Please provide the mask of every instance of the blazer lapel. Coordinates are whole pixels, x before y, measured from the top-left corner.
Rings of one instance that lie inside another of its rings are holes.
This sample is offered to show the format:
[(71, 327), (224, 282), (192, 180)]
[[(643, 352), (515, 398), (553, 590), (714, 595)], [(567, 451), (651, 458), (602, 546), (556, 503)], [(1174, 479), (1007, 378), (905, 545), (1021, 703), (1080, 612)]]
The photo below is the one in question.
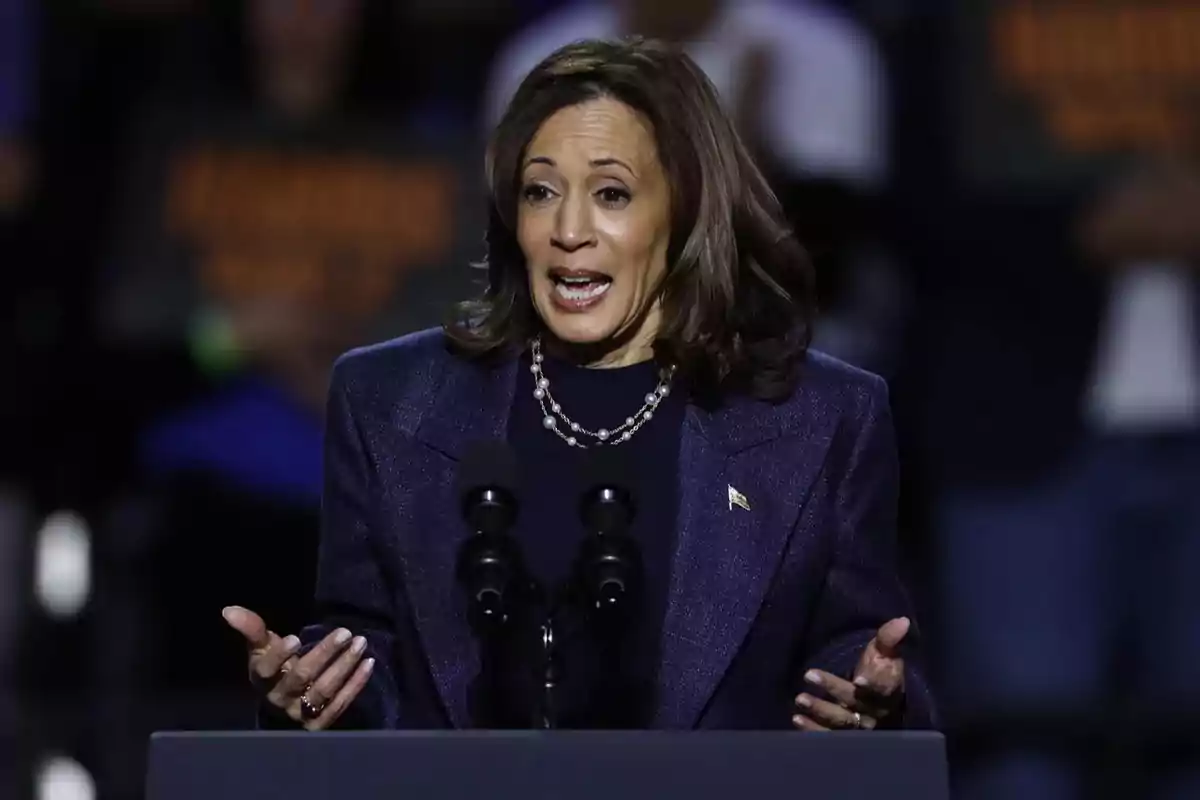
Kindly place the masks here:
[(455, 490), (459, 461), (474, 442), (505, 438), (517, 371), (515, 359), (490, 368), (449, 357), (439, 385), (411, 434), (429, 450), (424, 455), (416, 481), (402, 489), (412, 507), (403, 543), (405, 563), (413, 566), (404, 577), (417, 628), (433, 678), (450, 721), (457, 728), (471, 727), (468, 690), (480, 669), (478, 650), (467, 620), (465, 598), (457, 589), (456, 564), (460, 544), (470, 533), (460, 515)]
[[(680, 513), (677, 542), (663, 630), (656, 711), (652, 722), (655, 728), (693, 728), (750, 629), (782, 557), (801, 508), (822, 467), (835, 425), (834, 416), (802, 404), (789, 403), (786, 411), (761, 403), (745, 401), (711, 414), (690, 406), (682, 432), (680, 451)], [(785, 413), (795, 418), (785, 422)]]

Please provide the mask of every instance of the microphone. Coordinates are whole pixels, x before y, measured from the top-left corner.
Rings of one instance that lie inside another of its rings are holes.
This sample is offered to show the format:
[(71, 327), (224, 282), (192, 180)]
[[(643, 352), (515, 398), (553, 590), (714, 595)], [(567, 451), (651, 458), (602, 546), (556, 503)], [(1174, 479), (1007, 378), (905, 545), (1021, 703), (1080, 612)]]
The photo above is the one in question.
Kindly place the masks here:
[(474, 533), (460, 546), (456, 578), (468, 596), (470, 622), (479, 635), (497, 634), (511, 617), (529, 582), (519, 548), (508, 532), (518, 517), (518, 473), (515, 455), (504, 442), (480, 442), (472, 447), (463, 459), (458, 480), (458, 492), (461, 514)]
[(627, 620), (640, 598), (643, 577), (640, 547), (627, 533), (636, 515), (636, 504), (626, 478), (631, 471), (626, 459), (611, 446), (593, 450), (583, 472), (585, 488), (581, 496), (579, 512), (588, 535), (582, 544), (576, 567), (576, 587), (590, 611), (601, 621), (614, 624)]

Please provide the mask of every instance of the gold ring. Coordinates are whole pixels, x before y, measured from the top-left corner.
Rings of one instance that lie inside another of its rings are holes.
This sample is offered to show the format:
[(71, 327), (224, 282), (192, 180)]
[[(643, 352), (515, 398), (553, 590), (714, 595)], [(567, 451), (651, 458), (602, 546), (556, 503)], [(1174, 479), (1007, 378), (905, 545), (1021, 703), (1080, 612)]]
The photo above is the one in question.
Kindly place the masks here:
[(325, 708), (325, 704), (316, 705), (311, 702), (306, 691), (299, 699), (301, 717), (308, 722), (319, 718)]

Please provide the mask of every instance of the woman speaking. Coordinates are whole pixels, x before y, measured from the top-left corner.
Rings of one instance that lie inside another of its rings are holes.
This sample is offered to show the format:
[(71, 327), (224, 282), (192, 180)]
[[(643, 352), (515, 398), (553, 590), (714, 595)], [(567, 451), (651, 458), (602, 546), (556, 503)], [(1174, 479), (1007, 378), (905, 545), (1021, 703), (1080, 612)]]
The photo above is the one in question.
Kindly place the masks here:
[(600, 450), (623, 456), (623, 477), (638, 506), (626, 533), (639, 552), (642, 596), (637, 613), (617, 636), (620, 658), (606, 658), (581, 622), (562, 643), (556, 715), (560, 727), (858, 729), (933, 726), (932, 700), (916, 660), (916, 632), (897, 570), (895, 517), (898, 466), (884, 381), (808, 349), (814, 309), (811, 267), (705, 75), (684, 53), (650, 41), (574, 43), (549, 56), (524, 80), (495, 131), (486, 156), (490, 198), (486, 291), (445, 326), (346, 354), (334, 368), (328, 415), (325, 490), (317, 598), (323, 622), (294, 636), (279, 636), (248, 608), (228, 607), (223, 615), (248, 641), (251, 679), (263, 694), (265, 724), (326, 728), (456, 728), (522, 726), (540, 690), (531, 658), (518, 647), (484, 659), (457, 581), (460, 547), (472, 533), (461, 515), (459, 467), (477, 441), (504, 440), (520, 466), (521, 507), (511, 534), (533, 579), (549, 587), (567, 580), (584, 533), (578, 511), (584, 461)]

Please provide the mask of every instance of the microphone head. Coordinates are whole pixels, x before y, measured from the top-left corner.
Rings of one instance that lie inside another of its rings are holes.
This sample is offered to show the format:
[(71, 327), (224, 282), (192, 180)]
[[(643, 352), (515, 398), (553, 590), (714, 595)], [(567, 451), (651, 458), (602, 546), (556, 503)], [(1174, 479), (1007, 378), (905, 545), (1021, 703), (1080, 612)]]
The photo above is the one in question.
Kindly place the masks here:
[(630, 477), (634, 471), (632, 462), (619, 447), (603, 446), (591, 450), (584, 464), (582, 475), (584, 491), (581, 498), (580, 511), (585, 526), (590, 532), (607, 533), (622, 533), (632, 521), (636, 511), (636, 505), (630, 487)]
[(515, 454), (504, 441), (484, 441), (470, 446), (461, 463), (458, 478), (458, 496), (464, 516), (472, 527), (481, 532), (497, 532), (512, 524), (516, 517), (519, 488), (519, 473)]
[(622, 448), (607, 446), (591, 450), (582, 472), (584, 490), (581, 496), (580, 511), (584, 526), (589, 535), (583, 543), (576, 567), (576, 581), (595, 619), (608, 634), (621, 629), (637, 608), (641, 591), (642, 565), (639, 547), (629, 535), (629, 529), (637, 511), (631, 488), (635, 465)]

